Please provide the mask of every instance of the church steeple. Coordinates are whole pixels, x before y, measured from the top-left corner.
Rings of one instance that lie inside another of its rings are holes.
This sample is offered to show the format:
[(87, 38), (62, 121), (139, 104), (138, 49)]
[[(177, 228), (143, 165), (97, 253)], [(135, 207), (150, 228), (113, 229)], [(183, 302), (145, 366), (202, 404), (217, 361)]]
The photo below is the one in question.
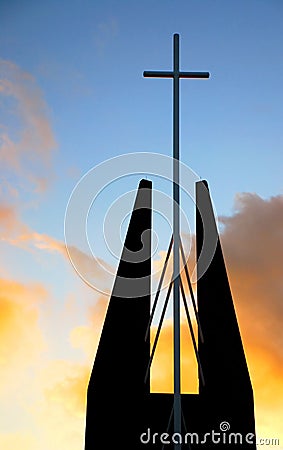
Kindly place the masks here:
[(150, 313), (151, 255), (151, 181), (141, 180), (137, 194), (123, 249), (98, 348), (88, 388), (85, 445), (85, 450), (100, 450), (114, 448), (134, 449), (139, 443), (139, 431), (143, 431), (144, 398), (149, 392), (149, 379), (145, 384), (144, 379), (149, 358), (150, 350), (149, 336), (145, 341), (145, 335)]
[[(201, 181), (196, 184), (197, 214), (196, 230), (198, 265), (198, 312), (193, 299), (199, 335), (198, 349), (187, 307), (186, 311), (198, 363), (200, 383), (199, 394), (181, 394), (180, 313), (180, 291), (187, 304), (180, 274), (180, 252), (181, 247), (180, 230), (179, 128), (179, 78), (209, 78), (209, 73), (181, 72), (179, 66), (179, 34), (174, 34), (173, 70), (165, 72), (144, 72), (145, 77), (164, 77), (173, 79), (173, 156), (172, 160), (173, 180), (173, 235), (168, 252), (173, 248), (173, 272), (160, 320), (158, 332), (161, 328), (172, 286), (173, 294), (174, 376), (174, 392), (170, 394), (150, 394), (149, 368), (153, 357), (156, 339), (151, 356), (148, 330), (152, 319), (150, 312), (151, 242), (151, 181), (141, 180), (139, 187), (107, 313), (88, 389), (85, 450), (121, 448), (128, 450), (145, 449), (145, 440), (148, 449), (162, 449), (165, 443), (168, 449), (180, 450), (185, 443), (191, 450), (202, 449), (232, 450), (241, 449), (256, 450), (256, 444), (245, 440), (246, 436), (255, 435), (253, 394), (222, 251), (213, 212), (207, 182)], [(241, 433), (241, 442), (213, 441), (211, 437), (212, 430), (225, 431), (221, 426), (224, 421), (231, 427), (231, 433)], [(209, 260), (201, 257), (208, 254)], [(203, 439), (208, 434), (211, 438)], [(208, 263), (204, 268), (203, 261)], [(186, 271), (189, 284), (189, 275)]]

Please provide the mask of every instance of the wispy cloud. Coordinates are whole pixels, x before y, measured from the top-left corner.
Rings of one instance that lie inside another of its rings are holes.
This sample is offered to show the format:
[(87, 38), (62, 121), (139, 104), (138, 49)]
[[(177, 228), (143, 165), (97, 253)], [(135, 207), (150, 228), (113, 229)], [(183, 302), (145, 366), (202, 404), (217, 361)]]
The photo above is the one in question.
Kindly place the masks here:
[(70, 253), (74, 265), (79, 272), (81, 277), (87, 280), (99, 280), (105, 283), (105, 290), (109, 291), (109, 285), (113, 280), (114, 269), (108, 264), (100, 258), (95, 258), (91, 255), (87, 254), (76, 247), (72, 246), (67, 249), (65, 243), (45, 233), (39, 233), (32, 229), (22, 221), (16, 207), (6, 204), (0, 204), (0, 231), (1, 235), (0, 240), (18, 248), (31, 252), (39, 251), (44, 252), (57, 254), (63, 257), (71, 267)]
[[(238, 196), (234, 216), (220, 218), (224, 225), (221, 238), (238, 317), (243, 338), (255, 394), (258, 435), (283, 439), (281, 419), (283, 413), (281, 400), (283, 393), (282, 328), (282, 278), (280, 272), (282, 249), (283, 195), (265, 200), (253, 194), (242, 194)], [(22, 443), (24, 448), (35, 449), (33, 440), (36, 435), (39, 442), (43, 442), (42, 450), (65, 448), (66, 442), (71, 450), (83, 445), (84, 431), (84, 420), (87, 384), (107, 307), (107, 298), (103, 295), (88, 310), (88, 323), (79, 324), (70, 331), (69, 342), (72, 347), (82, 349), (85, 357), (78, 362), (72, 362), (68, 360), (51, 360), (38, 370), (36, 381), (32, 389), (34, 397), (28, 412), (36, 426), (36, 432), (31, 436), (28, 429), (20, 433), (19, 428), (12, 435), (0, 433), (0, 443), (7, 443), (7, 449), (12, 449), (15, 442)], [(45, 344), (38, 323), (38, 301), (42, 301), (47, 294), (40, 285), (26, 286), (3, 279), (0, 285), (2, 289), (3, 306), (0, 339), (9, 346), (8, 356), (14, 353), (15, 360), (36, 361)], [(173, 387), (172, 358), (172, 327), (170, 321), (165, 321), (152, 368), (152, 387), (154, 391), (171, 392)], [(197, 373), (195, 360), (185, 319), (182, 323), (183, 376), (182, 387), (185, 392), (195, 392), (197, 385)], [(62, 243), (40, 234), (36, 236), (29, 232), (22, 241), (45, 251), (63, 252)], [(22, 412), (23, 401), (14, 389), (13, 396), (15, 416), (17, 408)], [(2, 213), (7, 230), (14, 219), (10, 211), (3, 210)], [(18, 358), (24, 348), (27, 353)], [(15, 329), (19, 330), (18, 335), (12, 335)], [(17, 347), (19, 338), (23, 346)], [(2, 353), (2, 361), (8, 355)], [(29, 342), (32, 334), (34, 343)], [(27, 379), (19, 383), (27, 383)], [(153, 327), (152, 338), (155, 331)]]
[(0, 60), (0, 155), (2, 170), (6, 171), (7, 178), (7, 171), (15, 182), (15, 177), (21, 177), (21, 182), (24, 180), (31, 184), (36, 191), (44, 191), (53, 175), (52, 164), (52, 158), (56, 143), (49, 120), (47, 107), (42, 92), (36, 83), (35, 79), (11, 61)]
[(96, 48), (99, 53), (103, 53), (107, 47), (117, 36), (119, 29), (118, 23), (117, 19), (113, 17), (109, 17), (103, 21), (99, 22), (96, 27), (94, 34), (94, 44)]

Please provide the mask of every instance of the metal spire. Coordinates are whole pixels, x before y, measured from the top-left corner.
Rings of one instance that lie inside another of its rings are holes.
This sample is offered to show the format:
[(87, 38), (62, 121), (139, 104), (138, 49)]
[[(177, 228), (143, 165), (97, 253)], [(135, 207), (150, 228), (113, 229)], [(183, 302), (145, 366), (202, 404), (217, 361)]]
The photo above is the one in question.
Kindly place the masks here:
[[(180, 367), (181, 363), (180, 346), (180, 256), (179, 252), (180, 246), (180, 212), (179, 208), (180, 202), (179, 171), (179, 82), (180, 78), (204, 79), (209, 78), (209, 72), (182, 72), (179, 68), (179, 34), (174, 34), (173, 39), (173, 71), (144, 71), (143, 77), (161, 78), (173, 78), (173, 316), (174, 338), (174, 433), (181, 433), (182, 424), (181, 393), (181, 372)], [(181, 444), (174, 444), (174, 450), (181, 450)]]

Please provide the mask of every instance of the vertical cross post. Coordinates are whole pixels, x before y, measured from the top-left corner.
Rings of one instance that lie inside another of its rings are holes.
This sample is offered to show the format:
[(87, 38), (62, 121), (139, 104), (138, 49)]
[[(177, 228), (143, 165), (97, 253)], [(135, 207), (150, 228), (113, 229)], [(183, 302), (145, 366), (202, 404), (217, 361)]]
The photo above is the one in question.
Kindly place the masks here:
[[(180, 199), (179, 174), (179, 35), (174, 33), (173, 65), (174, 69), (173, 88), (173, 277), (174, 281), (173, 290), (173, 324), (174, 346), (174, 433), (181, 433), (181, 366), (180, 343), (180, 281), (179, 277), (180, 267), (179, 246), (180, 232), (180, 215), (179, 211)], [(176, 450), (182, 447), (178, 444), (174, 446)]]
[[(179, 34), (174, 34), (173, 41), (173, 71), (146, 71), (143, 73), (144, 77), (163, 78), (173, 78), (173, 240), (173, 278), (174, 282), (173, 289), (173, 310), (174, 344), (174, 433), (181, 433), (182, 426), (181, 425), (182, 418), (181, 399), (181, 365), (180, 342), (180, 256), (179, 252), (180, 246), (180, 212), (179, 208), (180, 204), (179, 169), (179, 78), (209, 78), (209, 72), (180, 72), (179, 67)], [(181, 450), (181, 444), (174, 444), (174, 450)]]

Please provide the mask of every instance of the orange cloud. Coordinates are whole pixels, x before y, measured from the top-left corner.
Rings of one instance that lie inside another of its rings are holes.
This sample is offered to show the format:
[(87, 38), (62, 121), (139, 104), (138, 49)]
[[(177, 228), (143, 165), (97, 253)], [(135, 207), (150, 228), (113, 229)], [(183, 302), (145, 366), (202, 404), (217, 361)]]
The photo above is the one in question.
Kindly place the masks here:
[(278, 196), (265, 200), (254, 194), (247, 193), (238, 195), (236, 201), (236, 212), (233, 216), (219, 218), (225, 227), (221, 236), (236, 308), (254, 388), (258, 428), (271, 437), (279, 437), (283, 443), (282, 425), (283, 415), (282, 397), (283, 393), (283, 336), (282, 332), (283, 314), (282, 294), (283, 290), (282, 267), (283, 235), (282, 227), (283, 219), (283, 196)]
[[(236, 213), (230, 217), (220, 218), (225, 226), (221, 238), (234, 299), (254, 389), (258, 436), (279, 438), (283, 443), (282, 426), (283, 365), (282, 356), (282, 280), (280, 272), (282, 245), (283, 200), (282, 196), (264, 200), (253, 194), (243, 194), (238, 196)], [(83, 445), (85, 404), (87, 384), (105, 315), (107, 304), (107, 298), (102, 296), (89, 310), (89, 323), (75, 327), (70, 334), (71, 345), (84, 351), (85, 357), (81, 362), (59, 361), (50, 361), (38, 370), (35, 385), (36, 391), (28, 411), (37, 427), (32, 434), (41, 450), (62, 449), (68, 446), (68, 450), (73, 450)], [(3, 314), (3, 325), (1, 322), (0, 340), (9, 344), (9, 352), (0, 354), (2, 360), (10, 354), (14, 355), (14, 361), (33, 361), (44, 346), (38, 325), (37, 300), (45, 297), (39, 286), (23, 286), (17, 283), (2, 280)], [(170, 321), (165, 321), (152, 367), (151, 387), (153, 391), (172, 392), (173, 386), (173, 378), (172, 329)], [(197, 367), (185, 318), (182, 322), (182, 392), (197, 392)], [(49, 251), (63, 252), (63, 244), (45, 235), (23, 234), (22, 242)], [(17, 442), (22, 444), (22, 448), (28, 448), (29, 433), (22, 435), (10, 435), (0, 432), (0, 444), (6, 449), (18, 447)], [(13, 329), (18, 329), (24, 349), (17, 349), (18, 337), (12, 338)], [(10, 221), (15, 220), (8, 210), (2, 212), (8, 230)], [(35, 350), (30, 342), (30, 332), (33, 336)], [(35, 448), (31, 439), (29, 450)], [(16, 395), (16, 402), (24, 402)], [(18, 416), (14, 410), (13, 416), (20, 417), (21, 408)], [(152, 329), (152, 341), (156, 329)], [(31, 331), (27, 330), (31, 322)]]
[[(186, 263), (189, 272), (193, 290), (195, 295), (196, 289), (196, 283), (193, 284), (191, 275), (195, 267), (195, 236), (193, 235), (189, 237), (187, 234), (182, 234), (181, 237)], [(157, 287), (162, 271), (167, 254), (167, 250), (165, 251), (161, 250), (152, 262), (153, 285)], [(171, 250), (170, 256), (168, 262), (163, 282), (162, 289), (166, 292), (172, 277), (173, 271), (173, 250)], [(181, 278), (185, 292), (189, 296), (189, 289), (181, 251), (180, 252), (180, 256)]]
[[(283, 335), (282, 331), (283, 315), (282, 294), (283, 290), (282, 267), (283, 241), (283, 196), (278, 196), (265, 200), (254, 194), (238, 194), (236, 199), (235, 214), (229, 217), (223, 217), (219, 219), (224, 226), (221, 239), (234, 300), (251, 376), (254, 389), (257, 426), (259, 436), (280, 438), (283, 443), (282, 421), (283, 417)], [(172, 331), (168, 324), (160, 338), (159, 350), (156, 355), (156, 361), (153, 365), (153, 375), (152, 388), (157, 391), (162, 390), (172, 392)], [(196, 380), (196, 374), (191, 358), (186, 364), (186, 359), (183, 354), (183, 376), (185, 363), (189, 374)], [(186, 385), (183, 378), (183, 391), (192, 391), (193, 386)], [(165, 252), (161, 256), (164, 261)], [(185, 326), (183, 322), (182, 331)]]
[(41, 381), (44, 391), (45, 397), (51, 404), (54, 403), (60, 404), (66, 412), (80, 418), (84, 418), (85, 414), (86, 400), (86, 388), (89, 377), (89, 369), (86, 364), (78, 363), (74, 363), (64, 360), (57, 360), (49, 363), (44, 369), (41, 374)]
[(40, 326), (40, 305), (45, 302), (48, 294), (44, 287), (39, 284), (25, 284), (1, 278), (0, 283), (0, 392), (1, 396), (0, 413), (1, 418), (0, 431), (0, 446), (4, 449), (22, 448), (27, 450), (36, 449), (34, 436), (27, 423), (32, 422), (27, 411), (27, 407), (34, 399), (35, 394), (34, 387), (34, 382), (36, 378), (36, 368), (46, 348), (47, 344)]
[(4, 368), (10, 364), (27, 364), (44, 349), (45, 345), (43, 336), (39, 327), (39, 305), (47, 298), (47, 292), (44, 287), (39, 284), (26, 285), (10, 280), (0, 279), (0, 340), (1, 344), (0, 349), (0, 361)]
[(100, 336), (102, 329), (107, 310), (109, 298), (108, 296), (100, 296), (96, 301), (94, 305), (89, 306), (88, 311), (88, 316), (89, 324), (81, 326), (75, 327), (72, 331), (70, 335), (70, 341), (73, 347), (82, 349), (87, 358), (88, 364), (92, 364), (98, 347)]
[(22, 450), (37, 450), (38, 448), (36, 440), (32, 434), (27, 432), (17, 432), (15, 433), (6, 433), (0, 434), (0, 448), (7, 450), (14, 450), (18, 448)]
[(249, 342), (254, 351), (260, 351), (270, 355), (283, 370), (283, 344), (282, 326), (283, 314), (282, 293), (283, 285), (281, 273), (283, 242), (282, 224), (283, 220), (283, 196), (274, 197), (269, 200), (264, 200), (255, 195), (249, 194), (244, 194), (238, 197), (237, 204), (238, 210), (234, 217), (221, 219), (225, 225), (225, 229), (222, 235), (222, 239), (237, 310), (242, 328), (242, 333), (245, 341)]
[(0, 431), (0, 448), (11, 450), (18, 448), (25, 450), (44, 450), (68, 448), (74, 450), (82, 445), (84, 429), (85, 395), (89, 372), (88, 364), (64, 360), (49, 360), (51, 355), (46, 353), (47, 343), (40, 322), (40, 306), (46, 301), (48, 294), (45, 288), (39, 284), (25, 284), (10, 280), (0, 279), (0, 389), (1, 397), (0, 414), (1, 418)]
[[(173, 375), (173, 330), (171, 320), (165, 321), (161, 332), (156, 350), (155, 356), (152, 363), (151, 370), (151, 392), (174, 392)], [(182, 354), (181, 371), (181, 378), (182, 392), (190, 393), (194, 393), (198, 392), (198, 377), (196, 360), (187, 323), (184, 317), (181, 323), (181, 350)], [(156, 331), (156, 327), (152, 327), (151, 339), (151, 343), (153, 343)], [(193, 322), (194, 326), (195, 335), (196, 337), (196, 329), (195, 322)]]
[(96, 303), (88, 308), (89, 325), (79, 325), (71, 330), (69, 341), (72, 347), (83, 350), (84, 357), (81, 362), (72, 362), (69, 360), (51, 360), (38, 371), (38, 378), (37, 382), (39, 391), (44, 395), (39, 396), (30, 408), (30, 412), (35, 419), (41, 450), (48, 450), (52, 449), (59, 450), (66, 448), (70, 450), (75, 450), (83, 446), (84, 441), (86, 402), (87, 387), (94, 357), (98, 344), (101, 330), (106, 312), (108, 300), (106, 296), (102, 296), (97, 299)]
[[(281, 399), (283, 394), (282, 327), (283, 312), (282, 308), (282, 280), (280, 272), (282, 250), (283, 196), (264, 200), (253, 194), (243, 194), (237, 198), (236, 213), (230, 217), (220, 218), (225, 226), (221, 238), (238, 317), (247, 357), (255, 395), (255, 404), (258, 435), (262, 437), (276, 437), (283, 441), (282, 428), (282, 419), (283, 411)], [(172, 327), (170, 321), (166, 321), (162, 330), (151, 372), (151, 389), (156, 392), (173, 392), (173, 378)], [(90, 326), (77, 327), (71, 334), (72, 345), (82, 346), (88, 356), (88, 366), (90, 372), (92, 364), (92, 351), (94, 356), (105, 314), (107, 303), (103, 297), (90, 310)], [(182, 392), (197, 392), (197, 367), (186, 321), (183, 317), (181, 330), (182, 336)], [(74, 391), (84, 396), (88, 377), (82, 374), (80, 379), (74, 385)], [(152, 333), (152, 342), (156, 330), (153, 326)]]

